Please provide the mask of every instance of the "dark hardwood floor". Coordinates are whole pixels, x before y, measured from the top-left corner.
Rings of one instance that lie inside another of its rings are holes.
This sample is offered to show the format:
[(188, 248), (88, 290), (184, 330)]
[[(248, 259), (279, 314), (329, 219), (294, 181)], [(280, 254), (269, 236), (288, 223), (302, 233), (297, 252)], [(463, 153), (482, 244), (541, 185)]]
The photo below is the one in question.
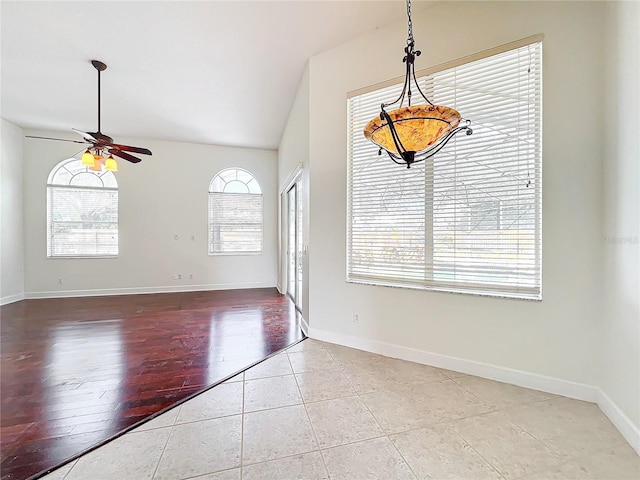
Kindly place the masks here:
[(160, 411), (171, 406), (301, 339), (299, 316), (290, 300), (273, 289), (240, 290), (33, 300), (26, 300), (1, 307), (1, 391), (1, 457), (0, 472), (2, 480), (22, 480), (50, 469)]

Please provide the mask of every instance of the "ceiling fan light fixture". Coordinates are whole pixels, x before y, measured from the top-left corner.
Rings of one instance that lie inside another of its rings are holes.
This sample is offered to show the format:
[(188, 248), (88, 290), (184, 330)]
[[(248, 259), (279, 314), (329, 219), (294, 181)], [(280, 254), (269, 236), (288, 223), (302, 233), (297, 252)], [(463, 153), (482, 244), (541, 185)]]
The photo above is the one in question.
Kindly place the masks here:
[[(408, 169), (414, 163), (425, 160), (439, 152), (456, 133), (465, 130), (467, 135), (471, 135), (470, 120), (464, 119), (455, 109), (441, 105), (434, 105), (421, 90), (416, 78), (414, 62), (416, 57), (421, 55), (420, 50), (414, 50), (415, 43), (413, 37), (411, 13), (411, 0), (406, 0), (408, 21), (408, 36), (403, 61), (406, 65), (404, 85), (401, 94), (395, 101), (381, 104), (381, 113), (366, 125), (363, 133), (365, 137), (380, 148), (379, 155), (384, 150), (395, 163), (406, 165)], [(426, 104), (412, 106), (412, 83)], [(387, 112), (386, 108), (397, 104), (396, 109)], [(408, 106), (403, 106), (406, 97)]]
[(90, 166), (94, 165), (94, 157), (92, 153), (91, 153), (89, 149), (87, 149), (83, 154), (81, 158), (81, 163), (86, 166)]
[(117, 162), (113, 157), (111, 154), (106, 160), (104, 166), (107, 171), (117, 172), (118, 170), (118, 166)]
[(88, 170), (97, 171), (99, 171), (98, 172), (102, 170), (102, 165), (101, 158), (103, 157), (98, 158), (94, 157), (94, 164), (88, 168), (90, 169)]

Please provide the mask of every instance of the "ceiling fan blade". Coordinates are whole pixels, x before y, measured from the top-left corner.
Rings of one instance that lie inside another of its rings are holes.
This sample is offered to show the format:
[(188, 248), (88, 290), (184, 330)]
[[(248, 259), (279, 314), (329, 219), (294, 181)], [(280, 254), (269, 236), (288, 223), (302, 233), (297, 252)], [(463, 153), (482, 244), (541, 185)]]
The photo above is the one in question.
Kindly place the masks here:
[(115, 156), (119, 157), (132, 163), (138, 163), (142, 161), (142, 160), (127, 153), (116, 149), (109, 150), (109, 152)]
[(91, 143), (95, 143), (97, 141), (93, 136), (88, 133), (84, 132), (74, 128), (72, 128), (72, 130), (80, 135), (84, 138), (89, 142)]
[(24, 137), (29, 138), (42, 139), (60, 141), (75, 143), (81, 144), (85, 144), (88, 143), (83, 141), (73, 140), (63, 139), (50, 137), (36, 136), (27, 135)]
[(119, 144), (112, 144), (112, 147), (119, 150), (124, 151), (134, 152), (135, 153), (148, 155), (152, 155), (152, 153), (149, 149), (145, 148), (125, 145)]

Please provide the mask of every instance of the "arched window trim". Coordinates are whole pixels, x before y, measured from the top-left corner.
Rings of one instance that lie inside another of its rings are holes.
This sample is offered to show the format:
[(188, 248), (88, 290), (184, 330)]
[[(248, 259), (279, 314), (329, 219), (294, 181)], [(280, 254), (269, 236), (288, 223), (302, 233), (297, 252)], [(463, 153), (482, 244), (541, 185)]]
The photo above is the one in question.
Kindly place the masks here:
[[(248, 192), (250, 194), (260, 195), (262, 192), (260, 185), (256, 177), (250, 172), (248, 170), (236, 167), (231, 167), (219, 171), (212, 179), (209, 185), (209, 193), (230, 193), (225, 191), (226, 186), (235, 181), (243, 183), (247, 186)], [(248, 181), (244, 181), (238, 178), (238, 172), (242, 172), (252, 178)], [(224, 173), (234, 171), (235, 171), (235, 178), (227, 180), (223, 177)], [(222, 189), (216, 188), (215, 184), (217, 179), (224, 183), (224, 187)], [(249, 184), (254, 183), (258, 191), (253, 191), (249, 185)]]
[[(53, 168), (49, 174), (47, 182), (47, 187), (60, 187), (83, 188), (114, 190), (118, 190), (118, 185), (117, 180), (113, 172), (105, 170), (99, 172), (89, 169), (89, 167), (82, 165), (82, 169), (75, 172), (69, 169), (68, 165), (72, 163), (77, 163), (81, 165), (81, 160), (74, 158), (69, 158), (60, 162)], [(80, 175), (85, 175), (87, 174), (92, 175), (99, 179), (102, 185), (103, 186), (75, 185), (72, 184), (72, 180)], [(70, 176), (69, 181), (65, 183), (61, 182), (56, 182), (56, 176), (58, 176), (62, 170), (67, 171)], [(105, 185), (106, 178), (110, 181), (106, 183), (111, 183), (116, 186), (109, 186)]]

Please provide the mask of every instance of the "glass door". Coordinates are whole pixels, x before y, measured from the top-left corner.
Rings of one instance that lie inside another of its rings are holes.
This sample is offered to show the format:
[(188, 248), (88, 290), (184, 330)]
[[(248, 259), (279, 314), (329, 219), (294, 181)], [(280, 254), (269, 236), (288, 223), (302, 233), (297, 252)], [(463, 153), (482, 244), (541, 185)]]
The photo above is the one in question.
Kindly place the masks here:
[(302, 311), (303, 299), (303, 290), (302, 286), (303, 282), (303, 255), (305, 252), (304, 248), (303, 235), (303, 198), (301, 186), (301, 181), (300, 179), (295, 183), (296, 193), (296, 207), (297, 211), (296, 230), (296, 257), (297, 261), (296, 272), (296, 291), (295, 304), (299, 311)]
[(286, 235), (287, 270), (286, 275), (287, 293), (293, 301), (298, 310), (302, 311), (303, 255), (304, 246), (302, 229), (303, 227), (303, 210), (300, 179), (297, 179), (286, 193), (286, 216), (287, 220), (286, 227), (287, 228)]
[(298, 217), (297, 212), (297, 185), (295, 184), (287, 191), (287, 293), (297, 305), (298, 291), (298, 282), (296, 282), (298, 266), (298, 246), (297, 235), (298, 231), (297, 224)]

